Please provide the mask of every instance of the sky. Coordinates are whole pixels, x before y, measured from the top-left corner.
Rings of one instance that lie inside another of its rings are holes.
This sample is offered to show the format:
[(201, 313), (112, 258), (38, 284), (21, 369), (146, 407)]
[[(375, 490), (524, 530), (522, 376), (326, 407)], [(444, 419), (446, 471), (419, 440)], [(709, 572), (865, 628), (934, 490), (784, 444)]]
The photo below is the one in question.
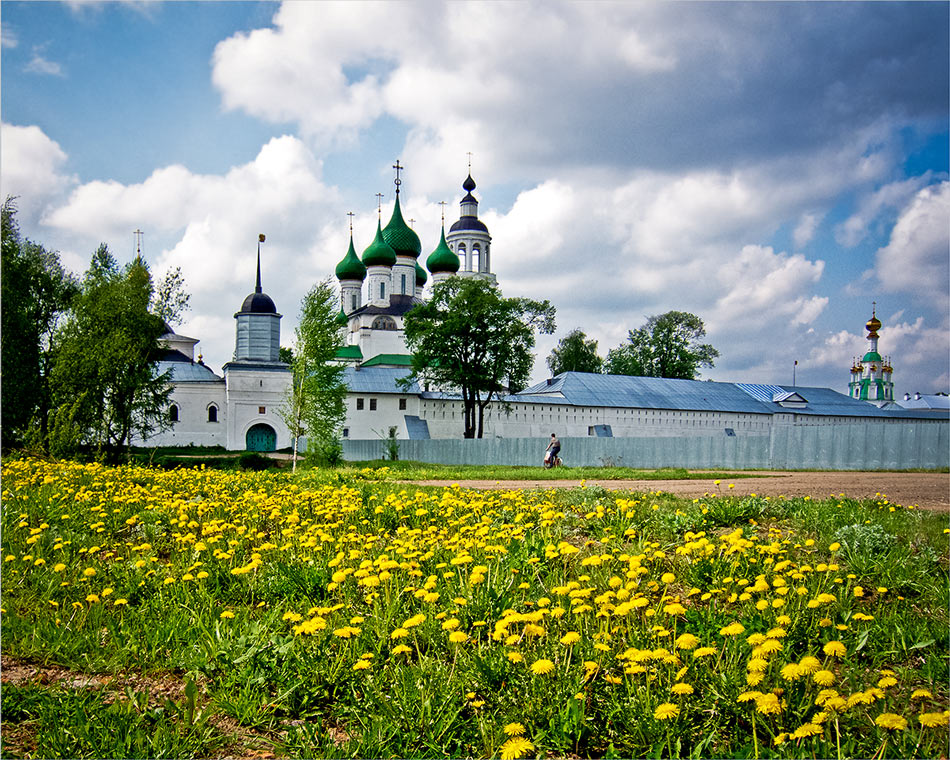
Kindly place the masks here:
[(218, 372), (234, 353), (234, 313), (254, 285), (258, 233), (266, 234), (261, 263), (263, 286), (282, 314), (282, 343), (290, 346), (301, 300), (347, 253), (350, 211), (357, 252), (372, 243), (380, 192), (384, 226), (393, 208), (393, 163), (404, 165), (400, 201), (423, 243), (422, 262), (438, 244), (443, 200), (448, 226), (456, 219), (470, 160), (481, 217), (492, 234), (492, 265), (504, 295), (550, 300), (557, 310), (557, 333), (539, 337), (533, 381), (548, 376), (545, 360), (558, 340), (577, 327), (596, 340), (602, 357), (650, 317), (673, 309), (700, 315), (719, 357), (702, 379), (830, 387), (846, 393), (851, 361), (869, 349), (864, 326), (876, 302), (881, 353), (892, 359), (896, 395), (950, 391), (950, 30), (950, 3), (535, 2), (1, 2), (0, 193), (16, 196), (21, 233), (59, 253), (67, 266), (81, 274), (101, 241), (124, 263), (134, 256), (136, 229), (154, 275), (180, 266), (192, 302), (176, 332), (198, 338), (205, 362)]

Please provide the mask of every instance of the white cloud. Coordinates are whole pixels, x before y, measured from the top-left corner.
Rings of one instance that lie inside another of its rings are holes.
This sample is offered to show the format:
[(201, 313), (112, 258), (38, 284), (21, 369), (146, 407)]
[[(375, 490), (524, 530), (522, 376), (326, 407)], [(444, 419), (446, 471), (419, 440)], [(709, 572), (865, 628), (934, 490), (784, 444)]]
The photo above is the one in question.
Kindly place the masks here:
[(17, 204), (21, 223), (28, 227), (33, 226), (47, 207), (60, 199), (76, 183), (76, 178), (63, 172), (68, 157), (59, 144), (51, 139), (37, 126), (19, 126), (3, 123), (0, 127), (0, 159), (2, 163), (2, 173), (0, 177), (0, 196), (18, 196)]
[(800, 220), (793, 233), (793, 239), (796, 248), (801, 248), (807, 245), (813, 238), (822, 218), (820, 214), (808, 212), (801, 216)]
[(835, 234), (836, 240), (845, 247), (853, 247), (866, 238), (870, 231), (870, 227), (886, 212), (900, 209), (923, 187), (932, 180), (929, 172), (923, 175), (889, 183), (867, 194), (861, 201), (857, 211), (836, 227)]
[(950, 297), (948, 290), (950, 286), (950, 182), (945, 181), (919, 190), (901, 214), (891, 232), (889, 243), (876, 253), (876, 273), (880, 288), (886, 292), (911, 292), (927, 298), (942, 313), (946, 314)]
[(19, 43), (18, 37), (15, 31), (7, 24), (0, 24), (0, 47), (8, 49), (12, 49), (17, 47)]
[(24, 71), (30, 73), (60, 77), (65, 76), (62, 67), (59, 63), (47, 59), (38, 53), (34, 53), (33, 57), (24, 67)]

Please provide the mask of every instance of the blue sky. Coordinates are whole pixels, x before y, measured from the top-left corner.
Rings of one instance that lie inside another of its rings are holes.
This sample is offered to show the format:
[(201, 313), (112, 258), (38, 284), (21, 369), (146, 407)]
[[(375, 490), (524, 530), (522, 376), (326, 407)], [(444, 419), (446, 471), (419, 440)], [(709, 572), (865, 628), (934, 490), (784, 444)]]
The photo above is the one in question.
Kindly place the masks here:
[(429, 253), (438, 242), (441, 200), (454, 222), (470, 150), (482, 217), (493, 234), (493, 266), (505, 294), (550, 299), (558, 311), (558, 334), (539, 340), (535, 379), (545, 376), (544, 360), (559, 337), (579, 326), (606, 352), (651, 315), (678, 308), (701, 316), (721, 357), (703, 378), (789, 384), (795, 359), (799, 384), (846, 389), (851, 358), (867, 349), (863, 325), (877, 301), (882, 353), (892, 356), (897, 393), (950, 390), (950, 182), (948, 178), (948, 3), (508, 3), (2, 2), (2, 193), (18, 195), (20, 225), (28, 237), (60, 251), (67, 264), (81, 272), (98, 243), (105, 241), (122, 261), (132, 256), (134, 228), (145, 230), (145, 254), (155, 271), (181, 266), (193, 303), (178, 331), (199, 338), (206, 361), (217, 370), (233, 352), (233, 314), (252, 285), (257, 234), (265, 232), (263, 283), (283, 314), (283, 343), (290, 343), (300, 298), (312, 283), (331, 274), (347, 246), (347, 211), (355, 212), (355, 247), (366, 248), (376, 227), (375, 192), (384, 193), (384, 218), (392, 207), (392, 162), (405, 164), (403, 203)]

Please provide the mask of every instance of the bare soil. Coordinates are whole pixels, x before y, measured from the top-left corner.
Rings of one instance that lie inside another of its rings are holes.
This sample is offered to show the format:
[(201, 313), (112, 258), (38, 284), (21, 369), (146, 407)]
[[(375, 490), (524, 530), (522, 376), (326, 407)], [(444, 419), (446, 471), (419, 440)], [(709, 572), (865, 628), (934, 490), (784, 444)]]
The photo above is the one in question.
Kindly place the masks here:
[(588, 486), (598, 485), (607, 489), (646, 492), (660, 491), (688, 497), (700, 497), (707, 494), (790, 496), (810, 496), (821, 499), (842, 494), (852, 498), (878, 498), (906, 507), (914, 507), (950, 513), (950, 473), (833, 472), (797, 472), (757, 471), (736, 474), (755, 475), (733, 480), (722, 478), (717, 486), (714, 478), (686, 480), (522, 480), (518, 481), (472, 480), (461, 481), (441, 480), (421, 481), (418, 485), (448, 486), (457, 482), (460, 486), (479, 489), (542, 489), (579, 487), (583, 481)]

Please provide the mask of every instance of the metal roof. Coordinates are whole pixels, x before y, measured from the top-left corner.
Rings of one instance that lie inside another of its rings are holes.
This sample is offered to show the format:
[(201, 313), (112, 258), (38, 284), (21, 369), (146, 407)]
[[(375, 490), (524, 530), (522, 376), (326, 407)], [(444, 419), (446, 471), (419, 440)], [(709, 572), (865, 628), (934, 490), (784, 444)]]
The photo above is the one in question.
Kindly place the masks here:
[[(869, 402), (858, 400), (828, 388), (761, 385), (567, 372), (533, 386), (519, 393), (503, 397), (503, 401), (520, 403), (576, 406), (762, 414), (784, 414), (873, 418), (934, 419), (934, 411), (880, 409)], [(417, 394), (426, 399), (460, 399), (459, 394), (435, 391), (423, 393), (416, 382), (405, 390), (396, 384), (397, 379), (409, 375), (404, 367), (365, 366), (361, 369), (347, 368), (345, 378), (351, 393), (376, 393)], [(786, 407), (772, 401), (797, 395), (806, 400), (804, 406)]]
[(160, 374), (170, 370), (172, 383), (217, 382), (224, 383), (224, 379), (218, 376), (204, 364), (178, 361), (156, 361), (157, 370)]

